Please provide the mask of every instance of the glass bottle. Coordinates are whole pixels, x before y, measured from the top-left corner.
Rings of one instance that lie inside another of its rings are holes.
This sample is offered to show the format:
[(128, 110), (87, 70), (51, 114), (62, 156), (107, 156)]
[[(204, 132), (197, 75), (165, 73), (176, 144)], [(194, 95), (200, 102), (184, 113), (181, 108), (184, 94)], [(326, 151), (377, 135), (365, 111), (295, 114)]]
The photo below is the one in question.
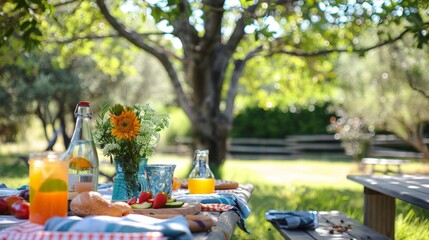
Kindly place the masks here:
[(209, 150), (196, 150), (194, 155), (193, 164), (193, 168), (190, 173), (188, 179), (188, 189), (190, 194), (209, 194), (214, 192), (215, 188), (215, 179), (214, 175), (209, 166)]
[(64, 160), (70, 160), (68, 177), (69, 185), (69, 196), (72, 196), (78, 193), (86, 191), (97, 191), (98, 187), (99, 165), (98, 157), (91, 131), (90, 123), (92, 116), (92, 110), (88, 101), (80, 101), (77, 105), (75, 109), (76, 125), (68, 148), (61, 158)]

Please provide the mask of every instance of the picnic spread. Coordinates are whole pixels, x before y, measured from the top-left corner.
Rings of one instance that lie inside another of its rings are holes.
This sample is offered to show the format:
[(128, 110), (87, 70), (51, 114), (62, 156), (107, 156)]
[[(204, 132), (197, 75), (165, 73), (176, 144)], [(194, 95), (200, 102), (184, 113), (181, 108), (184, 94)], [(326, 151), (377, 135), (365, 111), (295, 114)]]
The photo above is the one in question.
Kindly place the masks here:
[[(54, 217), (50, 219), (43, 225), (32, 223), (27, 220), (20, 220), (8, 215), (0, 215), (0, 240), (19, 239), (109, 239), (224, 239), (230, 238), (237, 224), (241, 230), (248, 232), (245, 225), (245, 219), (249, 216), (250, 212), (247, 202), (253, 190), (253, 184), (237, 184), (235, 188), (216, 190), (211, 194), (190, 194), (186, 188), (180, 188), (173, 191), (172, 196), (176, 201), (182, 201), (186, 203), (179, 208), (140, 209), (134, 209), (131, 213), (121, 217), (115, 217), (103, 215), (79, 217), (69, 213), (68, 217)], [(112, 184), (99, 184), (98, 192), (107, 200), (111, 200)], [(26, 185), (18, 190), (5, 187), (0, 189), (16, 194), (26, 188)], [(224, 182), (232, 183), (234, 182), (217, 179), (218, 186)]]

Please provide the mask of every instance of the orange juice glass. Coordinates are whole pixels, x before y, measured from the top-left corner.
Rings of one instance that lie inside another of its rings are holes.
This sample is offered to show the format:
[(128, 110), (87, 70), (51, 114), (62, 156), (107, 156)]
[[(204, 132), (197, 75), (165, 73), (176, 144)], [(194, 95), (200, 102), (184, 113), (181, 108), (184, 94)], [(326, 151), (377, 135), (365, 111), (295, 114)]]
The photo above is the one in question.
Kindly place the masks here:
[(214, 192), (215, 188), (215, 179), (211, 178), (188, 178), (188, 189), (190, 194), (210, 194)]
[(60, 154), (53, 152), (40, 152), (38, 153), (31, 153), (29, 157), (29, 175), (30, 181), (29, 185), (30, 189), (30, 222), (44, 225), (48, 219), (54, 216), (64, 217), (67, 216), (68, 206), (68, 168), (69, 162), (60, 160)]

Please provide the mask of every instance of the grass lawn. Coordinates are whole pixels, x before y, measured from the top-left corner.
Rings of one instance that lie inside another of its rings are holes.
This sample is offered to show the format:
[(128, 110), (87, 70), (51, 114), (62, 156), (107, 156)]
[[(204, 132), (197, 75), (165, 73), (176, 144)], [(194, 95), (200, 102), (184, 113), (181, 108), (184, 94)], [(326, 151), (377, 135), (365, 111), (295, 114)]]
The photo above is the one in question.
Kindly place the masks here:
[[(305, 158), (281, 160), (271, 159), (258, 160), (244, 159), (228, 159), (222, 171), (224, 179), (236, 181), (242, 183), (253, 183), (255, 189), (249, 202), (252, 214), (246, 221), (248, 228), (253, 234), (249, 235), (237, 228), (234, 233), (233, 239), (283, 239), (265, 219), (264, 214), (268, 209), (289, 210), (338, 210), (359, 221), (363, 222), (363, 186), (346, 179), (347, 174), (362, 174), (355, 163), (345, 157), (343, 159), (326, 156), (321, 156), (317, 158)], [(395, 239), (429, 239), (429, 211), (419, 208), (407, 203), (397, 200), (396, 227)], [(25, 164), (14, 164), (15, 160), (4, 156), (0, 156), (0, 181), (11, 187), (18, 187), (23, 184), (27, 184), (28, 174)], [(157, 154), (149, 159), (149, 163), (173, 163), (177, 165), (175, 175), (182, 178), (187, 176), (191, 161), (189, 157)], [(419, 163), (414, 163), (403, 166), (403, 173), (429, 173), (428, 166)], [(102, 159), (100, 168), (104, 171), (113, 172), (112, 166), (106, 161)]]

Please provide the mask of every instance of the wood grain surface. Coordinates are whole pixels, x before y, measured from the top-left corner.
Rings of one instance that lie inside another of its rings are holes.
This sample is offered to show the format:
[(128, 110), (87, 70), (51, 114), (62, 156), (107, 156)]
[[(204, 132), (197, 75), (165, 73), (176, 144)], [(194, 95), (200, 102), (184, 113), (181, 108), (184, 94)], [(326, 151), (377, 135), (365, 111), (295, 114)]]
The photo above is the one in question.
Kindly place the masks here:
[(201, 211), (201, 207), (200, 203), (184, 203), (183, 207), (177, 208), (163, 208), (155, 209), (151, 208), (145, 209), (133, 209), (133, 213), (152, 216), (163, 214), (188, 215), (193, 215), (197, 214)]

